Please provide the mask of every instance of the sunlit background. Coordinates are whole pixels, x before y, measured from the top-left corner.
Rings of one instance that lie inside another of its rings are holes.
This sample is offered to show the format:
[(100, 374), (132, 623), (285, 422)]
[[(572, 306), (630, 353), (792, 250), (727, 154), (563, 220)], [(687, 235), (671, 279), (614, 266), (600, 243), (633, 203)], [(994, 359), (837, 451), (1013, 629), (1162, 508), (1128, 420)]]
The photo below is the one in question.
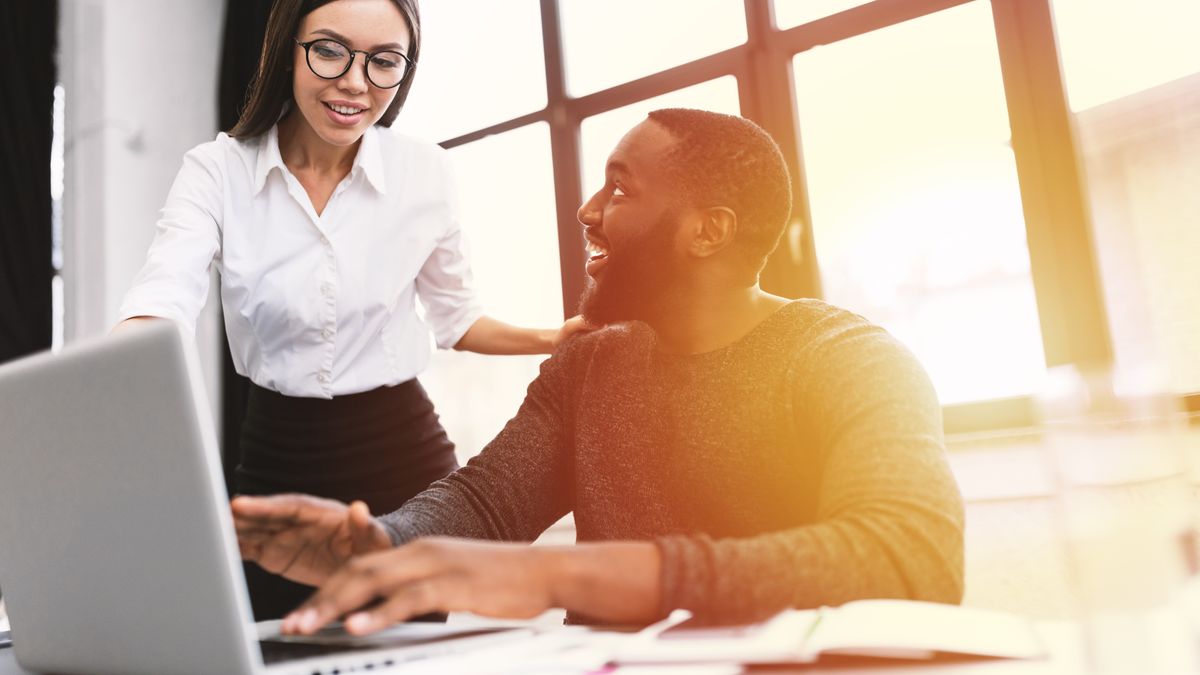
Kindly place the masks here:
[[(760, 94), (793, 99), (809, 224), (824, 297), (882, 324), (911, 348), (928, 369), (945, 406), (1035, 397), (1043, 386), (1047, 368), (992, 3), (978, 0), (948, 7), (787, 55), (791, 88)], [(1117, 1), (1055, 0), (1052, 4), (1063, 74), (1092, 221), (1096, 260), (1117, 364), (1155, 372), (1161, 385), (1183, 395), (1200, 391), (1200, 359), (1195, 348), (1200, 280), (1185, 252), (1200, 250), (1194, 191), (1197, 165), (1184, 150), (1198, 135), (1185, 101), (1195, 100), (1200, 59), (1192, 28), (1200, 24), (1200, 2), (1161, 0), (1131, 5)], [(551, 324), (559, 319), (558, 237), (555, 220), (550, 131), (543, 122), (454, 147), (479, 286), (491, 310), (513, 321)], [(441, 142), (538, 111), (548, 103), (538, 1), (425, 3), (427, 45), (412, 101), (397, 123), (403, 130)], [(748, 37), (745, 3), (740, 0), (594, 2), (565, 0), (559, 4), (566, 97), (602, 99), (627, 83), (743, 45)], [(492, 435), (509, 410), (481, 415), (471, 400), (517, 404), (539, 358), (495, 360), (443, 354), (426, 380), (443, 399), (442, 409), (467, 454)], [(729, 74), (587, 115), (579, 123), (579, 173), (584, 197), (601, 186), (605, 157), (624, 133), (656, 107), (684, 106), (739, 113), (739, 76)], [(773, 6), (777, 29), (792, 29), (868, 3), (851, 0), (777, 0)]]

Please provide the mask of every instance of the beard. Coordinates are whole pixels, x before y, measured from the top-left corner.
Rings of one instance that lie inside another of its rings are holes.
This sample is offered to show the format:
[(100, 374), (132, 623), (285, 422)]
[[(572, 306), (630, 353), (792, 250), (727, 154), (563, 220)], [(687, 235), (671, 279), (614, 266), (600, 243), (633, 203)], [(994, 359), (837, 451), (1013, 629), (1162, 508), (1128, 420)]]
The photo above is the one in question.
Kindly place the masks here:
[(673, 255), (672, 247), (676, 218), (671, 214), (666, 214), (633, 241), (626, 243), (621, 253), (614, 255), (610, 250), (609, 259), (597, 278), (589, 277), (580, 305), (580, 313), (589, 324), (599, 326), (628, 321), (642, 321), (651, 323), (662, 314), (672, 295), (672, 289), (679, 283), (680, 265)]

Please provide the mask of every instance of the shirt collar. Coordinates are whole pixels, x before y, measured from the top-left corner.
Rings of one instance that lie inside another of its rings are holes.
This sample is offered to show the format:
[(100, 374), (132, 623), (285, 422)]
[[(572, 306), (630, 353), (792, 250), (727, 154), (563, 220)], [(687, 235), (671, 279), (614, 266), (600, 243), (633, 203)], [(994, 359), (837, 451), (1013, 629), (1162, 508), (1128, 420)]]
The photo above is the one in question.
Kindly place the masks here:
[(382, 152), (380, 146), (379, 131), (373, 124), (365, 132), (355, 159), (354, 170), (361, 170), (378, 193), (386, 195), (386, 186), (384, 178), (384, 170)]
[(285, 167), (280, 152), (278, 142), (278, 126), (273, 124), (267, 133), (263, 147), (259, 151), (256, 164), (254, 190), (256, 195), (262, 191), (271, 169), (278, 168), (283, 171)]
[[(378, 193), (386, 194), (382, 153), (377, 129), (373, 125), (365, 131), (350, 173), (361, 172)], [(265, 143), (258, 155), (255, 173), (254, 191), (256, 195), (262, 190), (270, 172), (273, 168), (285, 169), (278, 143), (278, 125), (273, 125), (266, 134)]]

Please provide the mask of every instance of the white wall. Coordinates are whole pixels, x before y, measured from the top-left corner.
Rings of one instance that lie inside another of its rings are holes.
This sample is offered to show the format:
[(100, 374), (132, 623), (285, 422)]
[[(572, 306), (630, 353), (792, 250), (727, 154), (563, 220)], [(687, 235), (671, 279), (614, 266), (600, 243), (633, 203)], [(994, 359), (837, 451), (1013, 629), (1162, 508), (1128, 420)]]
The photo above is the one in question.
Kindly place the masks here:
[[(59, 70), (66, 94), (64, 226), (65, 341), (106, 333), (114, 324), (121, 299), (143, 261), (159, 211), (186, 150), (215, 136), (217, 79), (224, 12), (224, 0), (61, 0)], [(211, 295), (196, 332), (213, 411), (219, 411), (219, 323)]]

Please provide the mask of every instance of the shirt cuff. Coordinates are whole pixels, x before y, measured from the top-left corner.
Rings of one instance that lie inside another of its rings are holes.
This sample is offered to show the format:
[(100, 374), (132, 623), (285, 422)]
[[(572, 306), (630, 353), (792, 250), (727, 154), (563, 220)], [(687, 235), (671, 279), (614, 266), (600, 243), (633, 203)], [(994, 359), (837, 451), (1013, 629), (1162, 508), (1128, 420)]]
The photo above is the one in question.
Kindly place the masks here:
[(179, 308), (170, 304), (158, 303), (142, 298), (131, 298), (126, 299), (121, 306), (118, 313), (117, 324), (130, 318), (141, 316), (145, 316), (168, 319), (180, 324), (186, 331), (188, 335), (195, 335), (195, 320), (189, 320)]

